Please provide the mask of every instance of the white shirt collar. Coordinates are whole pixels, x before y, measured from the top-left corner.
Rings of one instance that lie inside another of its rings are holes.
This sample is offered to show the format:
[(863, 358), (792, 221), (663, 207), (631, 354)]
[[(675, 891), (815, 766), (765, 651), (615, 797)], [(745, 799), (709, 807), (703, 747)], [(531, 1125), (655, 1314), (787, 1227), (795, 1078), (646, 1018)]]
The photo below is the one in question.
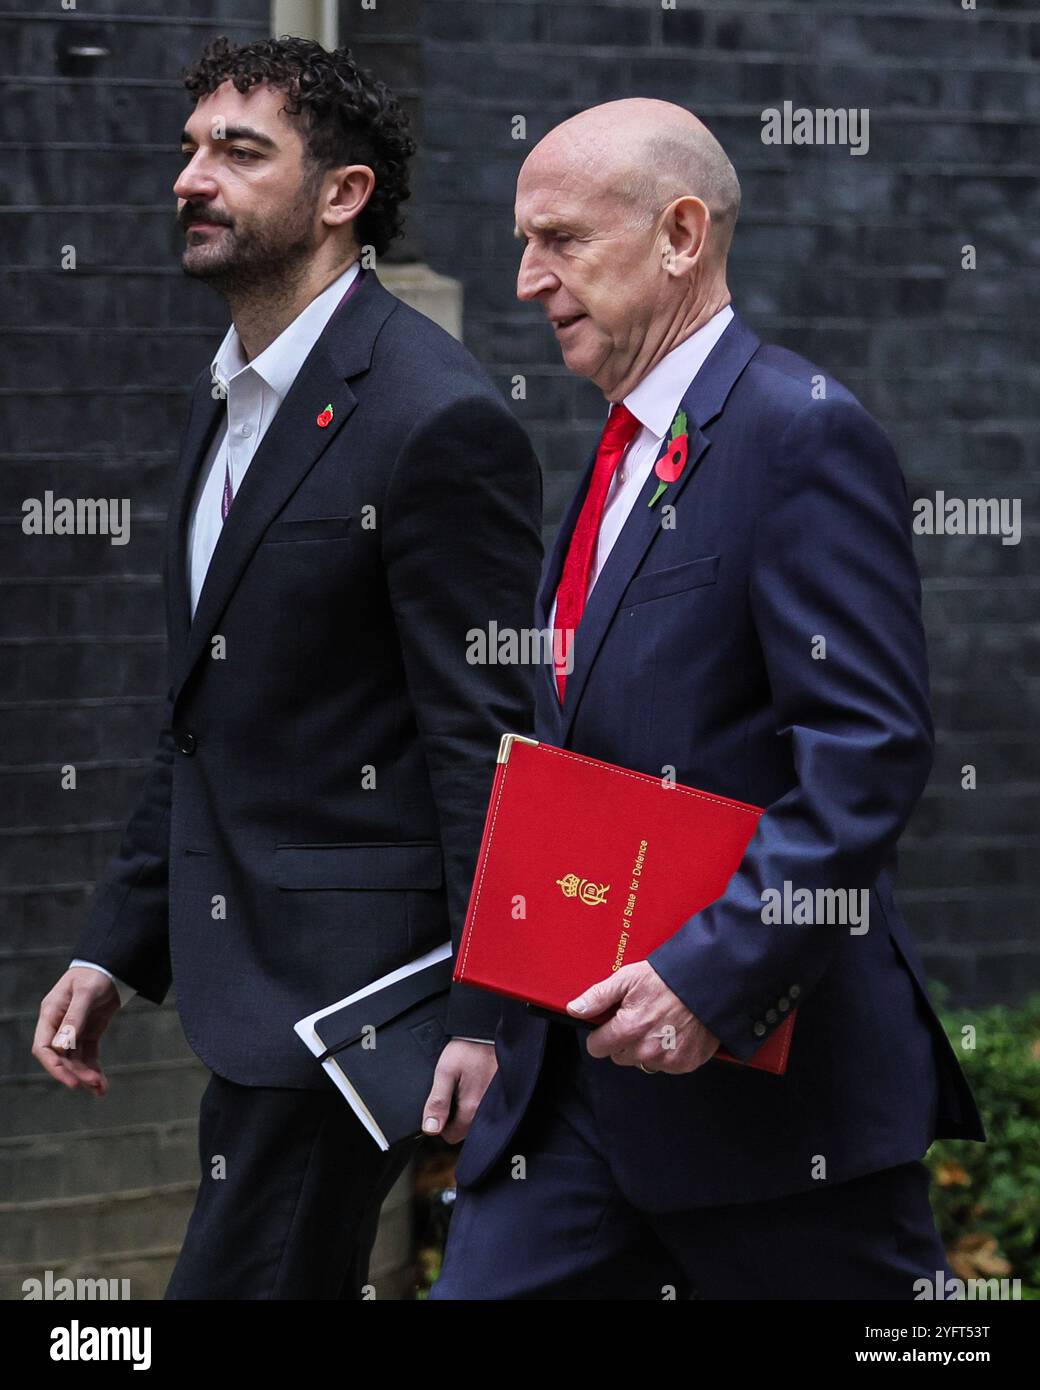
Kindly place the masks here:
[(331, 318), (340, 300), (360, 271), (360, 263), (355, 261), (309, 303), (291, 323), (251, 362), (247, 362), (239, 334), (232, 323), (211, 362), (211, 376), (226, 390), (238, 374), (248, 369), (254, 371), (278, 397), (279, 402), (286, 396), (302, 365)]
[(623, 403), (646, 428), (660, 440), (665, 436), (691, 383), (734, 315), (731, 305), (726, 305), (689, 337), (668, 352), (624, 399)]

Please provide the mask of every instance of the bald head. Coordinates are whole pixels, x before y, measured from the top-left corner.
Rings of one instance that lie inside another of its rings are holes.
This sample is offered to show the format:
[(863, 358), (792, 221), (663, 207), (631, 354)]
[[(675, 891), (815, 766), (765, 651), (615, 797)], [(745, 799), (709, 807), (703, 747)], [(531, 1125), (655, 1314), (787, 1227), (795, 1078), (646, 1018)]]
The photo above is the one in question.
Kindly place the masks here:
[(569, 370), (594, 381), (611, 401), (620, 399), (669, 352), (729, 302), (725, 263), (741, 198), (735, 173), (720, 144), (695, 115), (670, 103), (642, 98), (607, 103), (582, 112), (551, 130), (528, 155), (517, 178), (516, 235), (526, 243), (517, 278), (517, 297), (539, 303), (553, 328)]
[(554, 128), (534, 147), (522, 170), (535, 174), (547, 164), (561, 170), (568, 181), (589, 179), (627, 204), (634, 223), (649, 223), (674, 200), (688, 195), (702, 200), (711, 214), (710, 255), (724, 259), (731, 241), (740, 206), (740, 188), (736, 173), (718, 140), (697, 116), (676, 104), (651, 98), (634, 98), (610, 102), (582, 111)]

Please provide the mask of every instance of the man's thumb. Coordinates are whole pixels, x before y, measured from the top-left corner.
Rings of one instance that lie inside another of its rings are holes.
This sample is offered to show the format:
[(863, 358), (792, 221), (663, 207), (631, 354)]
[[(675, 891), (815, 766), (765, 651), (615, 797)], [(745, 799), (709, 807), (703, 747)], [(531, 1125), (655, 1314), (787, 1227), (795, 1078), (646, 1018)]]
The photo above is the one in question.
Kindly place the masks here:
[(595, 1017), (619, 1002), (624, 996), (627, 986), (619, 974), (613, 974), (591, 986), (575, 999), (569, 1002), (567, 1006), (568, 1012), (584, 1017)]
[(60, 1051), (72, 1051), (77, 1047), (79, 1038), (85, 1028), (93, 1002), (87, 992), (74, 991), (73, 996), (49, 1046)]
[(54, 1049), (68, 1053), (76, 1049), (78, 1036), (76, 1028), (70, 1021), (68, 1013), (51, 1040), (50, 1046)]

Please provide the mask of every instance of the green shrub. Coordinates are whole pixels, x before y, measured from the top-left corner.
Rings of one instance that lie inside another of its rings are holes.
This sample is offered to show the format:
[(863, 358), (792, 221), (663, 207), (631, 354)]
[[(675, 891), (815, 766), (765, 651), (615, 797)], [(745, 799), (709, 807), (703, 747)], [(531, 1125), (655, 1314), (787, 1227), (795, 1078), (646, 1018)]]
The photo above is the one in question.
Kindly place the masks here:
[(961, 1140), (943, 1140), (933, 1144), (926, 1158), (933, 1179), (931, 1192), (933, 1208), (955, 1274), (962, 1278), (1020, 1278), (1023, 1298), (1040, 1298), (1040, 993), (1018, 1006), (950, 1009), (945, 1006), (946, 989), (932, 985), (941, 1020), (972, 1088), (989, 1139), (986, 1144)]

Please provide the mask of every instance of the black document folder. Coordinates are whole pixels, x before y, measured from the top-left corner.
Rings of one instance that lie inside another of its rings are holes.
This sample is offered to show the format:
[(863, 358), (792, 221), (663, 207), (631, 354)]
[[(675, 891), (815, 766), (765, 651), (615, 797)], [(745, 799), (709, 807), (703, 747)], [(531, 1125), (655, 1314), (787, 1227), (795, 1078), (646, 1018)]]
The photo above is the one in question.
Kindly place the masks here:
[(450, 942), (295, 1024), (295, 1031), (318, 1060), (381, 1149), (420, 1133), (423, 1108), (431, 1088), (437, 1061), (448, 1038), (445, 1027), (452, 970), (451, 947)]

